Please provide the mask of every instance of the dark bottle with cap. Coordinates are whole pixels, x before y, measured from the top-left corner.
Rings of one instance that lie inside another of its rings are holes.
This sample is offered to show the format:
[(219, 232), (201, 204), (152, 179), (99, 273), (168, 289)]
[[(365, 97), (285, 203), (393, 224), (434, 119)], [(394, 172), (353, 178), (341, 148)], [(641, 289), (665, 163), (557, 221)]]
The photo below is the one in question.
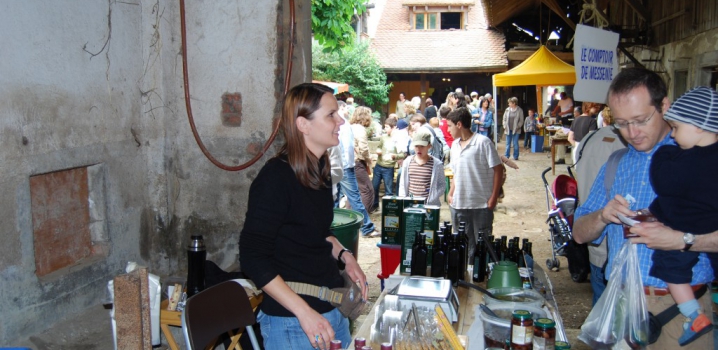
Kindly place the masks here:
[(508, 260), (507, 256), (508, 254), (508, 237), (504, 235), (503, 234), (500, 238), (500, 249), (501, 253), (500, 254), (500, 258), (503, 262), (503, 260)]
[(411, 275), (426, 276), (427, 274), (427, 267), (428, 247), (427, 247), (424, 234), (423, 234), (416, 230), (414, 242), (412, 247), (411, 268)]
[(189, 297), (204, 290), (205, 286), (205, 272), (206, 248), (204, 244), (202, 235), (191, 235), (191, 241), (187, 249), (188, 265), (187, 290), (187, 296)]
[(458, 234), (458, 239), (459, 239), (458, 243), (460, 252), (459, 273), (459, 280), (465, 280), (465, 275), (467, 270), (468, 258), (468, 237), (466, 234), (464, 224), (465, 223), (461, 222), (459, 227)]
[(475, 282), (483, 282), (485, 278), (487, 266), (487, 258), (486, 256), (487, 252), (486, 247), (483, 236), (479, 235), (476, 247), (473, 258), (473, 262), (472, 279)]
[(453, 286), (457, 286), (458, 284), (460, 269), (461, 252), (460, 251), (458, 233), (451, 234), (451, 239), (449, 243), (449, 247), (447, 253), (447, 277), (451, 282)]
[(431, 273), (431, 277), (435, 277), (444, 278), (446, 275), (446, 252), (442, 247), (444, 244), (444, 235), (439, 234), (437, 237), (438, 244), (433, 253)]

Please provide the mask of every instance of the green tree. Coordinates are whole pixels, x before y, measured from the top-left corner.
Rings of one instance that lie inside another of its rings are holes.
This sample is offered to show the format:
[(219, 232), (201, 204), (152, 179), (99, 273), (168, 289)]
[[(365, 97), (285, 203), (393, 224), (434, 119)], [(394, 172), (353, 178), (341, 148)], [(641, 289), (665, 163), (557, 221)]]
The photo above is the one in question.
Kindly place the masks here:
[(354, 96), (355, 102), (374, 108), (384, 104), (388, 103), (388, 94), (392, 84), (387, 84), (387, 78), (369, 47), (367, 41), (332, 52), (325, 52), (319, 44), (314, 42), (312, 46), (312, 78), (316, 80), (333, 81), (350, 84), (350, 93)]
[(323, 46), (326, 51), (331, 51), (342, 48), (346, 46), (352, 46), (355, 37), (354, 30), (351, 26), (352, 19), (355, 14), (360, 15), (366, 11), (365, 4), (366, 0), (312, 0), (312, 29), (315, 39)]

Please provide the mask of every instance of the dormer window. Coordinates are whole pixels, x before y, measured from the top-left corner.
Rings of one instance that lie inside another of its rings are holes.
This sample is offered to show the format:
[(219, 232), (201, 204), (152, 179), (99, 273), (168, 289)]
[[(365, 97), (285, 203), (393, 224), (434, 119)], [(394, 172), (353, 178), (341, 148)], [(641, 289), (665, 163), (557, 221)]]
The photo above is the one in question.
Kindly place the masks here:
[(419, 30), (429, 29), (432, 30), (437, 29), (437, 13), (415, 13), (415, 22), (414, 29)]
[(461, 0), (403, 0), (402, 5), (407, 7), (410, 12), (410, 25), (413, 30), (460, 30), (465, 28), (468, 23), (467, 16), (471, 6), (475, 5), (475, 1)]

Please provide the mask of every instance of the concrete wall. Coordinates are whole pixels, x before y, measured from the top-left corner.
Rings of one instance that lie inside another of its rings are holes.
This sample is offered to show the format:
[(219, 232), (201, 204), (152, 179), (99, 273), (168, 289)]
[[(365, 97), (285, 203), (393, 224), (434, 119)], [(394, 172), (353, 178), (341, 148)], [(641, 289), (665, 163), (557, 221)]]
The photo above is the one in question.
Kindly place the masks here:
[(648, 68), (658, 72), (666, 72), (662, 74), (668, 85), (670, 99), (675, 100), (683, 93), (674, 91), (675, 85), (676, 71), (687, 71), (686, 90), (699, 86), (709, 86), (711, 77), (708, 68), (718, 66), (718, 28), (714, 28), (686, 39), (651, 49), (636, 50), (634, 55), (637, 59), (642, 60)]
[[(107, 281), (122, 271), (128, 261), (138, 261), (160, 276), (185, 274), (185, 247), (191, 234), (204, 234), (209, 259), (225, 267), (237, 261), (237, 241), (243, 222), (249, 185), (276, 145), (256, 164), (241, 172), (228, 172), (215, 167), (201, 153), (192, 136), (187, 119), (183, 89), (179, 2), (167, 0), (144, 1), (38, 0), (0, 3), (0, 61), (0, 190), (0, 236), (0, 345), (39, 331), (68, 316), (102, 302)], [(216, 158), (230, 165), (241, 164), (256, 154), (269, 136), (283, 90), (288, 43), (289, 1), (218, 0), (186, 2), (187, 44), (192, 107), (197, 128), (207, 148)], [(77, 167), (89, 167), (93, 243), (98, 248), (94, 256), (40, 278), (35, 275), (33, 224), (30, 199), (29, 176)], [(294, 53), (292, 84), (310, 80), (310, 1), (297, 1), (297, 45)], [(241, 127), (224, 127), (221, 118), (221, 96), (225, 93), (241, 93), (243, 102)]]

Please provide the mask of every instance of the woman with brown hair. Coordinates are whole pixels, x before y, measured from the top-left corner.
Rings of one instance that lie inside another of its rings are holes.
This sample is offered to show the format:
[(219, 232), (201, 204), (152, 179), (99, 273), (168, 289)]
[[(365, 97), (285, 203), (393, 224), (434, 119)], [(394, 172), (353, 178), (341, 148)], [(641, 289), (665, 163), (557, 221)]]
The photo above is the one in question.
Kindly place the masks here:
[[(371, 179), (368, 177), (371, 175), (372, 163), (370, 156), (368, 144), (368, 132), (367, 128), (371, 125), (371, 109), (367, 107), (362, 106), (356, 108), (350, 120), (350, 122), (354, 136), (355, 174), (361, 198), (365, 208), (372, 208), (375, 196)], [(378, 233), (371, 233), (376, 236), (380, 235)]]
[(312, 296), (298, 294), (285, 282), (296, 282), (331, 288), (343, 287), (344, 283), (337, 264), (337, 259), (345, 263), (347, 275), (361, 287), (364, 300), (367, 296), (366, 277), (351, 252), (344, 248), (331, 231), (333, 216), (333, 206), (328, 149), (339, 144), (339, 126), (345, 122), (338, 112), (338, 105), (331, 89), (319, 84), (307, 83), (293, 87), (285, 97), (280, 121), (285, 141), (278, 154), (266, 163), (250, 186), (247, 213), (239, 244), (241, 268), (265, 294), (258, 317), (266, 349), (283, 349), (295, 347), (328, 349), (332, 339), (340, 339), (347, 345), (351, 340), (348, 321), (331, 303)]

